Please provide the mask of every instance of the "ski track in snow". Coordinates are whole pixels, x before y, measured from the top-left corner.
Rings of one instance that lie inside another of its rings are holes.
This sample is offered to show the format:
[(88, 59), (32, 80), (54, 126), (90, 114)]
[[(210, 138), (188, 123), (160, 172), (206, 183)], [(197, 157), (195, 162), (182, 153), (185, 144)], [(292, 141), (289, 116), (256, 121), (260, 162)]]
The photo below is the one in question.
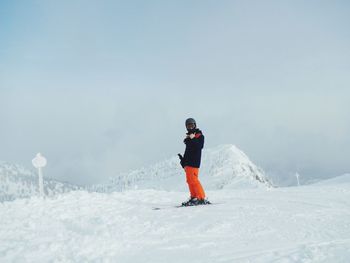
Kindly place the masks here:
[(327, 186), (306, 186), (291, 188), (214, 191), (208, 191), (209, 199), (219, 205), (153, 210), (152, 207), (171, 207), (184, 201), (187, 193), (150, 190), (130, 191), (106, 194), (77, 191), (45, 199), (33, 198), (0, 203), (0, 262), (119, 262), (124, 263), (153, 262), (189, 262), (193, 263), (238, 262), (349, 262), (350, 254), (350, 183)]

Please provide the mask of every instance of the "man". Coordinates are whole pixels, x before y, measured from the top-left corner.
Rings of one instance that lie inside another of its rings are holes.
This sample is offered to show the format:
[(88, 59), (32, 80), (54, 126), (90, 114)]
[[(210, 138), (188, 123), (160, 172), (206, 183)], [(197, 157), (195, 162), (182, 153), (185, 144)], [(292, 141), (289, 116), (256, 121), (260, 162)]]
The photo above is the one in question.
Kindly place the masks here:
[(210, 202), (205, 199), (205, 193), (203, 188), (198, 178), (201, 161), (201, 154), (204, 144), (204, 136), (201, 131), (197, 128), (196, 121), (192, 118), (188, 118), (185, 123), (187, 131), (186, 136), (184, 140), (186, 147), (185, 152), (183, 158), (180, 154), (181, 164), (185, 171), (186, 175), (186, 180), (189, 188), (190, 194), (190, 199), (186, 202), (181, 203), (184, 206), (188, 206), (210, 204)]

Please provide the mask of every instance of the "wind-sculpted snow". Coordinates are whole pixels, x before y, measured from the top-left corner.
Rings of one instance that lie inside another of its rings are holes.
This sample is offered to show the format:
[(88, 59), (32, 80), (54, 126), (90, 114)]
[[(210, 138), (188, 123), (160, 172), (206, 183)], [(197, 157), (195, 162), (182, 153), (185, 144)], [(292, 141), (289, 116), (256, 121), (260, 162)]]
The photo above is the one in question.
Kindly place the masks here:
[[(34, 196), (39, 194), (38, 183), (38, 176), (33, 172), (22, 167), (22, 166), (15, 164), (11, 164), (4, 162), (0, 162), (0, 201), (7, 201), (14, 200), (17, 198), (22, 198)], [(80, 187), (69, 184), (56, 181), (44, 178), (44, 188), (46, 195), (51, 196), (59, 193), (63, 193), (68, 191), (80, 189)]]
[[(154, 190), (143, 190), (107, 193), (76, 191), (45, 199), (33, 198), (0, 203), (0, 262), (72, 262), (165, 263), (182, 263), (244, 262), (265, 263), (276, 262), (293, 263), (297, 262), (328, 263), (348, 263), (350, 256), (350, 184), (334, 184), (330, 186), (309, 185), (300, 187), (243, 189), (207, 191), (214, 205), (180, 208), (172, 207), (187, 198), (186, 193)], [(160, 210), (152, 210), (152, 207), (160, 207)]]
[[(200, 179), (205, 188), (209, 190), (222, 189), (252, 188), (263, 187), (273, 187), (265, 175), (263, 170), (258, 167), (253, 163), (249, 159), (243, 152), (233, 145), (221, 145), (221, 146), (203, 151), (202, 166), (200, 170)], [(95, 186), (93, 189), (102, 192), (121, 191), (131, 189), (150, 189), (187, 191), (184, 172), (180, 165), (177, 156), (148, 167), (142, 168), (137, 170), (121, 174), (111, 179), (108, 183)]]

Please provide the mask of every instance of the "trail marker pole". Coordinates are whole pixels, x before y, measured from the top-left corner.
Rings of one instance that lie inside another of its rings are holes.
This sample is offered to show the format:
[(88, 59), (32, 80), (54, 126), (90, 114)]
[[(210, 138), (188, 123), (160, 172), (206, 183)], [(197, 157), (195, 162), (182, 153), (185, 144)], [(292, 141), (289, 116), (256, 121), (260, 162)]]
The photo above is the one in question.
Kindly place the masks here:
[(39, 153), (38, 153), (34, 159), (32, 161), (33, 166), (38, 169), (39, 184), (39, 188), (40, 196), (43, 197), (44, 197), (44, 190), (43, 179), (43, 175), (42, 168), (46, 166), (47, 162), (46, 158)]
[(300, 175), (297, 171), (295, 175), (297, 179), (297, 183), (299, 187), (300, 186), (300, 182), (299, 179)]

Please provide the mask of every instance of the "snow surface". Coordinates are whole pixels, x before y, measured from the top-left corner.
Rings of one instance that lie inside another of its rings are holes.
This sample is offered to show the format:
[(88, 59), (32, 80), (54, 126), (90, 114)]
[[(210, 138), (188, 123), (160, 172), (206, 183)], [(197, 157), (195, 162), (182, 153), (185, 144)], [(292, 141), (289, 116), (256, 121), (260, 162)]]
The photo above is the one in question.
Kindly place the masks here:
[[(47, 180), (45, 186), (49, 197), (42, 199), (33, 195), (37, 195), (37, 176), (23, 167), (0, 162), (0, 200), (3, 198), (0, 204), (0, 262), (118, 262), (122, 263), (155, 262), (189, 262), (193, 263), (236, 262), (349, 262), (350, 254), (350, 175), (348, 174), (312, 185), (284, 188), (273, 188), (263, 171), (250, 161), (244, 153), (233, 145), (223, 145), (203, 152), (203, 164), (200, 175), (201, 180), (213, 205), (181, 208), (173, 207), (186, 200), (188, 193), (183, 172), (176, 157), (154, 165), (119, 175), (107, 183), (92, 188), (101, 192), (84, 191), (68, 184)], [(5, 201), (30, 196), (32, 198)]]
[(343, 175), (331, 178), (326, 180), (319, 181), (314, 185), (326, 185), (343, 184), (349, 184), (350, 182), (350, 174), (345, 174)]
[[(338, 262), (349, 262), (350, 254), (350, 183), (331, 183), (327, 185), (311, 185), (299, 187), (222, 190), (208, 191), (208, 197), (216, 204), (207, 206), (179, 208), (172, 207), (187, 198), (185, 193), (156, 190), (143, 190), (108, 193), (91, 193), (83, 191), (75, 191), (48, 198), (44, 200), (37, 197), (0, 203), (0, 262), (117, 262), (121, 263), (172, 262), (210, 263), (217, 262)], [(162, 210), (151, 210), (159, 206)]]

